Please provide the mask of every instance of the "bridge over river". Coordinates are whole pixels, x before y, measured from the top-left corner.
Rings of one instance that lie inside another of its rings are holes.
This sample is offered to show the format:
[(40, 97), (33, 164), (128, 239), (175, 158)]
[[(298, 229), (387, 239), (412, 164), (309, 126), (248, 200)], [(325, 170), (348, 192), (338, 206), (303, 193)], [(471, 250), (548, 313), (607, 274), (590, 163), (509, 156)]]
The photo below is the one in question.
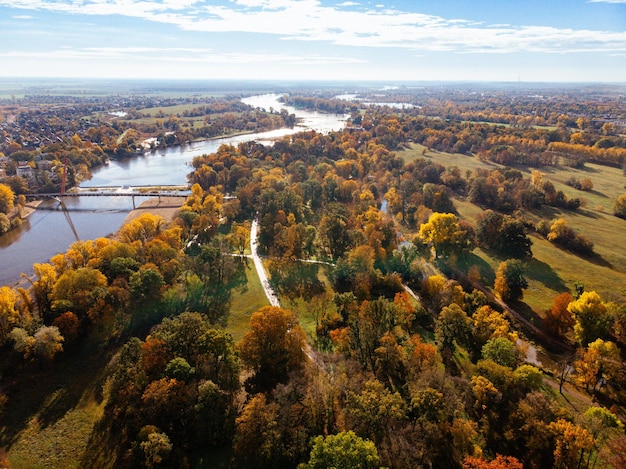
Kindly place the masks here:
[(63, 193), (49, 193), (27, 194), (25, 195), (27, 199), (55, 199), (61, 201), (61, 198), (90, 197), (132, 197), (133, 209), (136, 208), (135, 201), (135, 197), (158, 197), (160, 202), (161, 196), (168, 197), (182, 197), (187, 198), (190, 194), (190, 187), (187, 185), (160, 185), (156, 186), (107, 186), (79, 188)]

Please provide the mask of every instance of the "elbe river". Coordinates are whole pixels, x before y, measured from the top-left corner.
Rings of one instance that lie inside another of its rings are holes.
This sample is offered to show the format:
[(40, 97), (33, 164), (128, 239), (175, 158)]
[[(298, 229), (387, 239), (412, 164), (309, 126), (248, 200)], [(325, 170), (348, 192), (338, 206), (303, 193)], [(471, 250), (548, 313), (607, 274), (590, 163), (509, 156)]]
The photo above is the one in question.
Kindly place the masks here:
[[(48, 262), (52, 256), (66, 251), (76, 239), (66, 216), (70, 217), (80, 240), (87, 240), (107, 236), (117, 231), (127, 215), (133, 208), (131, 197), (92, 197), (72, 198), (64, 200), (69, 211), (65, 213), (60, 210), (38, 210), (31, 214), (20, 227), (0, 237), (0, 286), (16, 284), (20, 279), (21, 274), (32, 275), (32, 264)], [(245, 104), (278, 112), (284, 108), (299, 119), (299, 124), (293, 128), (284, 128), (266, 132), (203, 141), (180, 147), (162, 149), (120, 161), (111, 161), (108, 165), (92, 169), (92, 179), (82, 182), (80, 187), (162, 185), (182, 185), (187, 183), (187, 176), (192, 170), (190, 163), (195, 156), (213, 153), (223, 144), (235, 145), (251, 140), (270, 145), (272, 139), (306, 130), (314, 130), (324, 133), (342, 129), (348, 116), (305, 111), (282, 105), (277, 99), (282, 95), (268, 94), (241, 99)], [(40, 207), (55, 207), (60, 204), (55, 201), (45, 201)], [(135, 197), (137, 206), (150, 197)]]

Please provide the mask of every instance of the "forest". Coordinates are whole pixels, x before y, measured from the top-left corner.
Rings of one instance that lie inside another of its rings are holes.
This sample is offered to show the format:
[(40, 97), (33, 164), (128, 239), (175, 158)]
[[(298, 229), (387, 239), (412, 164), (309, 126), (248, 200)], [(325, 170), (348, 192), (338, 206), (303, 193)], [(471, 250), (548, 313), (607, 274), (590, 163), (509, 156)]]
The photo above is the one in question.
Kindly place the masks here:
[[(35, 275), (22, 287), (0, 286), (0, 461), (7, 467), (108, 467), (481, 468), (626, 468), (626, 258), (622, 252), (626, 227), (626, 144), (622, 99), (587, 93), (584, 101), (562, 93), (522, 99), (497, 89), (490, 95), (397, 89), (387, 97), (388, 102), (410, 102), (414, 107), (402, 109), (337, 100), (323, 94), (292, 96), (290, 103), (325, 110), (347, 110), (351, 116), (345, 130), (324, 135), (305, 131), (276, 141), (272, 146), (248, 142), (193, 159), (190, 169), (191, 193), (173, 220), (147, 213), (125, 224), (114, 237), (75, 242), (66, 252), (34, 266)], [(258, 248), (281, 306), (270, 306), (251, 264), (251, 224), (258, 223)], [(0, 209), (18, 200), (10, 185), (0, 184)], [(73, 144), (91, 148), (88, 131)], [(207, 108), (194, 108), (187, 115), (205, 115)], [(142, 126), (137, 135), (148, 136), (152, 131)], [(572, 258), (575, 267), (558, 264)]]

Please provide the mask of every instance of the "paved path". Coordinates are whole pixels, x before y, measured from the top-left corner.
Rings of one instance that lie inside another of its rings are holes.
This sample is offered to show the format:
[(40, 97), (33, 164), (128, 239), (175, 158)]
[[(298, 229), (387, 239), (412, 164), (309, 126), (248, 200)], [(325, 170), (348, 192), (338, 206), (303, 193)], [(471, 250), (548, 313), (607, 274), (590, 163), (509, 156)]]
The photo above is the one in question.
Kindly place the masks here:
[(258, 218), (255, 218), (251, 224), (250, 237), (250, 244), (251, 254), (257, 273), (269, 302), (271, 306), (276, 306), (280, 307), (280, 303), (278, 298), (271, 286), (266, 272), (258, 253), (258, 243), (257, 239), (258, 233)]

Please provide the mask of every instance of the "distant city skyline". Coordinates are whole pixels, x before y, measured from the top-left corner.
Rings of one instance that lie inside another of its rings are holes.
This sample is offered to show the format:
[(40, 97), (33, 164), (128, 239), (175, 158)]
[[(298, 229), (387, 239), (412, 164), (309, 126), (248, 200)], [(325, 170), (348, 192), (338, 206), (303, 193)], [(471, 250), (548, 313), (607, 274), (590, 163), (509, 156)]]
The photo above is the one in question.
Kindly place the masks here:
[(0, 77), (36, 77), (277, 80), (431, 81), (626, 82), (626, 0), (528, 0), (523, 2), (475, 0), (432, 1), (422, 0), (369, 1), (273, 0), (218, 0), (214, 1), (180, 0), (0, 0)]

